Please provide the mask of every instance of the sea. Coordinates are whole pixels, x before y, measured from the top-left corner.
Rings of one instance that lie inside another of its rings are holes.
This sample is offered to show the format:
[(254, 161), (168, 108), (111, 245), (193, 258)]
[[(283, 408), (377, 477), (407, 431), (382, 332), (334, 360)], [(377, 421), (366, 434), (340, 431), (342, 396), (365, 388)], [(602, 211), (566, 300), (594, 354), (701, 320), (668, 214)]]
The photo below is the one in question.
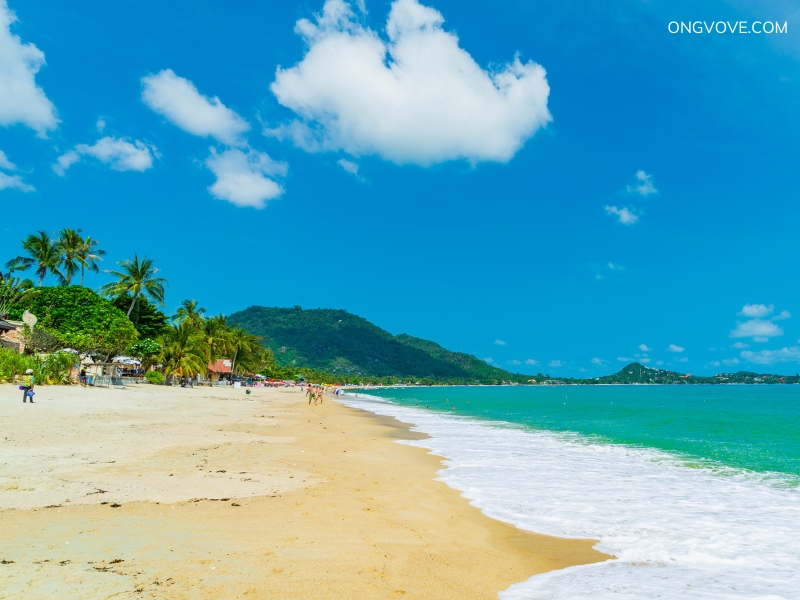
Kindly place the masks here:
[(425, 448), (446, 459), (438, 476), (489, 516), (525, 530), (564, 537), (596, 539), (596, 548), (616, 557), (610, 561), (537, 575), (498, 594), (502, 600), (659, 598), (664, 599), (800, 599), (800, 385), (554, 386), (486, 386), (388, 388), (350, 392), (343, 400), (346, 405), (397, 418), (431, 437), (404, 443)]

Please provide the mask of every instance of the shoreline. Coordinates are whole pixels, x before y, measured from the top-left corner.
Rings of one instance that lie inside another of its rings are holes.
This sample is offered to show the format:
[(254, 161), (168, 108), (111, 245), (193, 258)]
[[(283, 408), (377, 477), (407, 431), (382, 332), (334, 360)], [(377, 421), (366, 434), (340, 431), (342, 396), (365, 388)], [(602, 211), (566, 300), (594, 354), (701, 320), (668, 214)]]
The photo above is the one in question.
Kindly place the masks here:
[(396, 440), (427, 438), (400, 421), (342, 405), (327, 396), (321, 406), (308, 406), (299, 390), (255, 388), (249, 396), (242, 390), (169, 388), (145, 385), (128, 390), (40, 387), (33, 407), (17, 401), (16, 387), (0, 385), (0, 414), (10, 433), (0, 443), (0, 516), (4, 530), (0, 584), (8, 597), (42, 598), (63, 595), (96, 597), (137, 592), (147, 598), (319, 597), (496, 598), (498, 592), (535, 574), (611, 558), (591, 548), (596, 541), (559, 538), (526, 532), (487, 516), (435, 476), (444, 459)]

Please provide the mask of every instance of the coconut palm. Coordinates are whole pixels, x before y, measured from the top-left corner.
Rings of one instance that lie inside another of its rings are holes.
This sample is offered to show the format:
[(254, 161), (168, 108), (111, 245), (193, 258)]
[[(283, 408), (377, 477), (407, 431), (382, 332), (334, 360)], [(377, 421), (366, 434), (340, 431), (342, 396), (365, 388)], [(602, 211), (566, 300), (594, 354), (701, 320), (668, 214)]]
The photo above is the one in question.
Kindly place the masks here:
[(204, 320), (200, 331), (208, 362), (213, 363), (227, 353), (229, 348), (230, 332), (230, 328), (227, 324), (226, 319), (224, 315), (219, 315)]
[(81, 230), (65, 228), (58, 233), (58, 243), (62, 252), (61, 257), (61, 266), (63, 269), (64, 285), (69, 286), (74, 275), (78, 272), (80, 261), (79, 256), (83, 247), (84, 241), (80, 234)]
[(6, 267), (13, 271), (24, 271), (35, 266), (35, 272), (39, 279), (38, 285), (41, 287), (48, 272), (57, 277), (61, 282), (65, 279), (59, 268), (62, 263), (62, 250), (58, 241), (50, 238), (46, 231), (41, 230), (36, 234), (29, 235), (22, 243), (23, 249), (27, 252), (27, 256), (19, 256), (7, 262)]
[(122, 260), (117, 263), (122, 267), (122, 271), (105, 270), (105, 272), (115, 276), (118, 280), (104, 285), (100, 289), (102, 293), (109, 297), (118, 298), (128, 293), (133, 297), (126, 316), (130, 315), (140, 295), (145, 295), (164, 307), (165, 287), (167, 283), (165, 279), (154, 275), (159, 270), (153, 267), (152, 261), (145, 256), (140, 260), (136, 254), (133, 260)]
[(28, 279), (23, 280), (9, 276), (0, 280), (0, 315), (5, 315), (19, 302), (27, 291), (32, 288), (32, 282)]
[(187, 300), (181, 302), (179, 309), (172, 318), (173, 322), (177, 324), (186, 323), (195, 330), (200, 330), (205, 320), (203, 316), (207, 309), (198, 306), (199, 302), (195, 300)]
[(201, 374), (205, 374), (207, 366), (206, 358), (201, 336), (194, 331), (186, 322), (179, 325), (171, 327), (161, 339), (162, 350), (159, 358), (166, 376), (191, 377)]
[(82, 240), (82, 244), (76, 256), (76, 260), (80, 264), (81, 272), (81, 276), (80, 285), (83, 287), (85, 270), (89, 270), (96, 273), (100, 271), (97, 262), (102, 260), (102, 257), (107, 253), (103, 250), (98, 248), (99, 242), (89, 236)]
[(252, 360), (261, 348), (258, 342), (263, 339), (245, 332), (242, 328), (233, 328), (228, 335), (228, 349), (233, 351), (232, 367), (231, 369), (234, 374), (237, 372), (237, 358), (239, 359), (239, 363), (238, 367), (240, 372), (246, 371), (251, 366)]

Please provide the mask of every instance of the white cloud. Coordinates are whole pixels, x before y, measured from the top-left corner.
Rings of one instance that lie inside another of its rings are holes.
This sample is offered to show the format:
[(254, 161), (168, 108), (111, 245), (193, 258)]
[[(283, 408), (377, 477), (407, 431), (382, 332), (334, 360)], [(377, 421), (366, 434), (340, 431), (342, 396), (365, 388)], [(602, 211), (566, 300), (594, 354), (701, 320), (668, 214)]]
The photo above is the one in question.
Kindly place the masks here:
[(29, 192), (36, 191), (34, 187), (24, 182), (20, 175), (9, 175), (0, 171), (0, 190), (7, 189), (16, 189), (23, 192)]
[(641, 344), (638, 346), (639, 350), (640, 350), (644, 352), (648, 352), (652, 351), (652, 348), (649, 347), (645, 344)]
[(620, 271), (625, 270), (625, 267), (619, 264), (611, 262), (608, 262), (607, 265), (610, 270), (615, 271)]
[(491, 357), (487, 357), (483, 359), (483, 360), (488, 363), (492, 363), (494, 362), (492, 358)]
[(674, 344), (669, 344), (669, 346), (665, 349), (670, 352), (679, 353), (684, 352), (685, 348), (682, 347)]
[(629, 193), (635, 193), (644, 196), (657, 193), (657, 191), (652, 182), (652, 175), (648, 174), (642, 170), (638, 170), (635, 175), (637, 182), (633, 185), (626, 186)]
[(506, 345), (506, 342), (502, 340), (498, 339), (494, 341), (494, 343), (495, 345), (504, 346)]
[(0, 149), (0, 169), (6, 170), (10, 170), (12, 171), (17, 169), (17, 166), (9, 160), (4, 152)]
[(740, 364), (741, 361), (737, 358), (732, 358), (730, 359), (726, 359), (722, 360), (722, 363), (727, 366), (731, 366)]
[(743, 342), (737, 342), (733, 344), (732, 343), (732, 347), (736, 349), (741, 349), (748, 348), (749, 346), (750, 345)]
[(58, 175), (63, 176), (68, 168), (80, 161), (83, 156), (91, 156), (103, 163), (109, 165), (111, 169), (119, 171), (144, 171), (152, 167), (154, 158), (159, 156), (156, 148), (138, 140), (132, 142), (122, 139), (110, 137), (103, 137), (93, 145), (81, 144), (76, 145), (74, 149), (58, 157), (57, 162), (51, 167)]
[(600, 358), (592, 358), (590, 362), (598, 366), (604, 366), (609, 362)]
[(548, 367), (559, 367), (563, 366), (562, 361), (560, 360), (552, 360), (548, 363)]
[[(21, 176), (16, 174), (12, 175), (0, 171), (0, 190), (7, 189), (16, 189), (23, 192), (29, 192), (36, 191), (34, 187), (24, 182)], [(8, 159), (4, 152), (0, 150), (0, 169), (8, 171), (17, 171), (17, 166)]]
[(287, 164), (274, 161), (266, 154), (252, 150), (244, 151), (237, 149), (229, 149), (221, 153), (211, 148), (211, 155), (204, 163), (218, 179), (208, 190), (216, 198), (228, 201), (240, 207), (264, 208), (265, 202), (280, 196), (284, 191), (281, 185), (269, 177), (286, 176)]
[(721, 366), (721, 363), (718, 361), (713, 361), (706, 366), (710, 366), (717, 367)]
[(630, 357), (620, 356), (618, 358), (617, 356), (617, 361), (621, 362), (632, 363), (630, 362), (635, 362), (635, 359)]
[(224, 105), (217, 97), (210, 98), (201, 94), (191, 81), (178, 76), (169, 68), (156, 74), (144, 77), (141, 81), (143, 86), (142, 99), (152, 110), (165, 117), (184, 131), (200, 137), (211, 137), (224, 144), (235, 146), (245, 146), (242, 135), (250, 129), (250, 125), (238, 114)]
[(359, 175), (359, 165), (352, 161), (345, 159), (341, 159), (336, 162), (344, 171), (351, 174), (361, 181), (362, 179)]
[(776, 363), (795, 362), (800, 363), (800, 345), (793, 347), (786, 347), (779, 350), (763, 350), (758, 352), (748, 351), (743, 351), (739, 354), (743, 359), (751, 363), (766, 365), (771, 365)]
[(303, 59), (290, 69), (278, 68), (271, 89), (278, 101), (300, 117), (287, 125), (265, 130), (264, 134), (289, 139), (308, 151), (343, 150), (355, 156), (374, 154), (398, 164), (428, 165), (461, 158), (474, 163), (485, 161), (508, 162), (527, 140), (552, 119), (546, 105), (550, 91), (541, 65), (515, 60), (486, 71), (462, 48), (456, 35), (443, 29), (442, 14), (413, 0), (394, 0), (386, 26), (387, 41), (375, 31), (359, 24), (350, 4), (342, 0), (327, 0), (315, 24), (305, 18), (297, 22), (295, 30), (309, 46)]
[(753, 341), (760, 342), (766, 341), (770, 338), (775, 337), (782, 336), (784, 333), (783, 329), (771, 322), (761, 319), (756, 318), (743, 322), (737, 322), (737, 327), (730, 332), (730, 337), (736, 338), (747, 337), (751, 337)]
[(512, 365), (518, 365), (522, 364), (522, 362), (514, 359), (515, 360), (509, 360), (508, 359), (507, 364)]
[(103, 132), (106, 126), (106, 121), (101, 117), (99, 117), (96, 122), (96, 128), (99, 133)]
[(651, 362), (651, 358), (645, 357), (642, 358), (638, 361), (643, 364), (647, 364)]
[(659, 360), (658, 362), (657, 360), (655, 364), (659, 366), (663, 366), (664, 365), (664, 361)]
[(740, 316), (760, 318), (766, 317), (773, 312), (775, 307), (772, 304), (768, 306), (763, 304), (746, 304), (738, 314)]
[(783, 310), (780, 314), (776, 315), (771, 319), (774, 321), (783, 320), (791, 318), (791, 313), (787, 310)]
[(610, 215), (617, 215), (619, 223), (626, 225), (633, 225), (639, 220), (639, 216), (633, 212), (633, 209), (626, 207), (619, 208), (616, 206), (606, 206), (605, 211)]
[(539, 364), (538, 361), (537, 361), (533, 359), (527, 359), (525, 362), (526, 365), (534, 366)]
[(35, 75), (45, 63), (44, 53), (31, 43), (24, 44), (19, 37), (11, 33), (11, 26), (17, 19), (15, 14), (9, 9), (6, 0), (0, 0), (0, 67), (0, 125), (23, 124), (36, 131), (39, 137), (45, 137), (46, 132), (56, 128), (58, 123), (55, 107), (35, 81)]

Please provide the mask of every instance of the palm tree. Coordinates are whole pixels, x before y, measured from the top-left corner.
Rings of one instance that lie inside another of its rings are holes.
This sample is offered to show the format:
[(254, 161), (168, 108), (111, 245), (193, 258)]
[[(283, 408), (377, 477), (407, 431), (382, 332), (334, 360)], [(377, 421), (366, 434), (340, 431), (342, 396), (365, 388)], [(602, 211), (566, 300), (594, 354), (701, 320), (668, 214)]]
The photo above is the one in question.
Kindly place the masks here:
[(55, 276), (61, 281), (65, 279), (59, 268), (62, 263), (62, 250), (58, 241), (52, 240), (46, 231), (42, 230), (35, 234), (29, 235), (22, 243), (23, 249), (27, 252), (28, 256), (19, 256), (7, 262), (6, 267), (12, 271), (24, 271), (35, 265), (35, 271), (39, 278), (39, 288), (43, 285), (44, 279), (48, 272)]
[(226, 320), (225, 315), (218, 315), (207, 319), (203, 322), (200, 334), (201, 334), (208, 362), (213, 363), (220, 358), (226, 355), (231, 351), (230, 340), (230, 335), (231, 329)]
[(100, 271), (96, 261), (101, 261), (106, 252), (98, 248), (99, 242), (87, 235), (83, 242), (75, 258), (81, 266), (81, 280), (80, 285), (83, 287), (85, 270), (87, 269), (96, 273)]
[(154, 277), (158, 270), (154, 268), (151, 260), (144, 256), (141, 262), (136, 254), (133, 260), (122, 260), (117, 263), (122, 267), (122, 271), (105, 270), (105, 272), (117, 277), (118, 281), (111, 282), (102, 286), (100, 291), (107, 296), (118, 298), (130, 293), (133, 297), (126, 316), (130, 315), (140, 295), (144, 294), (162, 306), (164, 306), (164, 300), (166, 280), (160, 277)]
[(203, 315), (207, 310), (202, 307), (198, 307), (198, 301), (188, 299), (181, 302), (179, 309), (172, 318), (173, 322), (177, 324), (186, 323), (195, 330), (200, 330), (205, 321)]
[(236, 374), (236, 368), (237, 356), (239, 359), (240, 365), (240, 371), (245, 370), (249, 365), (250, 361), (246, 361), (245, 357), (252, 358), (255, 353), (261, 348), (258, 342), (263, 339), (245, 332), (242, 328), (233, 328), (228, 335), (228, 348), (233, 351), (232, 367), (231, 368), (232, 374)]
[(5, 315), (20, 301), (25, 293), (33, 287), (32, 283), (29, 279), (21, 280), (11, 276), (4, 278), (0, 278), (0, 315)]
[(207, 365), (202, 339), (188, 324), (184, 323), (171, 327), (162, 338), (162, 350), (159, 358), (166, 376), (192, 377), (200, 373), (205, 374)]
[(84, 241), (80, 234), (81, 230), (65, 228), (58, 234), (58, 243), (62, 251), (61, 262), (61, 266), (63, 266), (64, 285), (69, 286), (73, 276), (78, 272), (79, 256), (83, 247)]

